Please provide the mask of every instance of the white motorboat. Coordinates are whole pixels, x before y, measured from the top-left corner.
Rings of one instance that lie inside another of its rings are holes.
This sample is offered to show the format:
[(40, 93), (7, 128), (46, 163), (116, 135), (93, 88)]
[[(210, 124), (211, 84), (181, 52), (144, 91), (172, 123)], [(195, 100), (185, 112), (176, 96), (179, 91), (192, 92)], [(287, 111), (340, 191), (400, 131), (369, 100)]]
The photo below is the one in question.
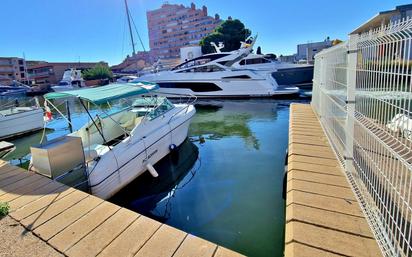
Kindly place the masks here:
[(38, 106), (30, 107), (13, 106), (0, 110), (0, 139), (10, 138), (39, 130), (41, 130), (44, 126), (43, 108), (37, 107)]
[(71, 68), (72, 69), (68, 69), (64, 72), (62, 80), (60, 81), (58, 85), (54, 86), (52, 86), (52, 90), (56, 92), (66, 91), (71, 90), (79, 89), (80, 88), (85, 87), (85, 84), (81, 74), (81, 72), (82, 71)]
[(269, 71), (256, 70), (232, 67), (234, 64), (240, 61), (251, 53), (254, 41), (251, 43), (242, 42), (240, 49), (230, 52), (220, 52), (204, 55), (185, 62), (168, 71), (164, 71), (152, 74), (144, 75), (135, 81), (143, 80), (157, 83), (160, 88), (155, 92), (161, 95), (165, 95), (169, 97), (182, 97), (190, 95), (194, 95), (200, 98), (241, 97), (270, 97), (278, 95), (289, 95), (299, 93), (299, 88), (292, 86), (283, 86), (279, 85)]
[[(45, 98), (51, 106), (51, 100), (70, 96), (77, 97), (89, 116), (90, 121), (76, 131), (64, 137), (31, 148), (32, 156), (32, 169), (42, 174), (47, 175), (54, 179), (59, 180), (65, 177), (74, 176), (76, 168), (82, 170), (79, 174), (85, 174), (91, 193), (103, 199), (108, 199), (130, 182), (147, 170), (155, 177), (158, 175), (153, 165), (182, 143), (186, 139), (191, 120), (195, 113), (195, 107), (190, 104), (173, 104), (164, 97), (142, 96), (157, 88), (156, 84), (140, 83), (139, 86), (135, 84), (113, 84), (101, 87), (45, 94)], [(132, 105), (118, 111), (92, 117), (85, 103), (97, 106), (115, 99), (128, 97), (141, 95)]]

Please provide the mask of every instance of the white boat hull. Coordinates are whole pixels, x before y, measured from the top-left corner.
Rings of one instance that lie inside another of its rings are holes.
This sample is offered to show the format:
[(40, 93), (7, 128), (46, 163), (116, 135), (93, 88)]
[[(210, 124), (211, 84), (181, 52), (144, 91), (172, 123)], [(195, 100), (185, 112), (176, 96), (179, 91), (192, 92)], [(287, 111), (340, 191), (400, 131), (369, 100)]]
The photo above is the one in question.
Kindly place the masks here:
[(161, 96), (165, 96), (169, 98), (178, 98), (182, 97), (195, 96), (199, 98), (231, 98), (254, 97), (271, 97), (279, 95), (284, 95), (297, 94), (300, 88), (294, 87), (282, 87), (277, 84), (275, 79), (271, 77), (270, 73), (256, 72), (249, 70), (235, 70), (231, 71), (213, 72), (209, 73), (205, 72), (191, 73), (159, 72), (161, 73), (147, 75), (140, 78), (143, 81), (148, 81), (157, 83), (161, 87), (153, 92)]
[(34, 131), (42, 129), (44, 126), (43, 110), (41, 108), (23, 107), (17, 107), (15, 108), (1, 111), (2, 115), (0, 115), (0, 139), (8, 138), (20, 135)]
[(152, 93), (155, 95), (164, 96), (170, 98), (178, 98), (195, 96), (198, 98), (261, 98), (267, 98), (284, 95), (293, 95), (299, 93), (299, 88), (293, 86), (287, 87), (280, 87), (276, 90), (269, 89), (269, 90), (261, 89), (263, 90), (251, 90), (252, 87), (258, 85), (256, 82), (248, 84), (244, 83), (240, 83), (228, 90), (224, 90), (217, 92), (195, 92), (189, 89), (176, 89), (160, 88)]
[[(133, 180), (147, 170), (147, 164), (153, 165), (170, 153), (170, 145), (178, 146), (183, 143), (187, 136), (190, 122), (195, 113), (194, 106), (189, 106), (186, 110), (184, 115), (177, 115), (170, 118), (170, 114), (158, 117), (159, 121), (140, 125), (131, 133), (136, 135), (140, 134), (146, 137), (142, 137), (132, 136), (129, 142), (127, 138), (103, 155), (95, 166), (89, 169), (89, 182), (92, 194), (104, 199), (108, 199)], [(172, 119), (169, 123), (160, 119)], [(181, 105), (176, 111), (183, 110)]]

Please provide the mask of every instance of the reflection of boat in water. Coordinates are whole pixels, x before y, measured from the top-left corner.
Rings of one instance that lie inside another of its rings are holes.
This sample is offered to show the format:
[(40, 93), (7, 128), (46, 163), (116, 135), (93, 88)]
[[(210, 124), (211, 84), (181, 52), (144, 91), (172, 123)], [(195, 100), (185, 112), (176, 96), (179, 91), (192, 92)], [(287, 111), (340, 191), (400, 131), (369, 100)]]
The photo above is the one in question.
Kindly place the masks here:
[(252, 131), (250, 127), (251, 125), (249, 122), (253, 119), (272, 120), (276, 120), (279, 103), (272, 100), (258, 99), (251, 99), (249, 100), (239, 100), (235, 101), (223, 100), (200, 100), (196, 102), (197, 115), (193, 120), (190, 129), (191, 136), (205, 137), (208, 139), (219, 139), (223, 137), (230, 137), (237, 136), (243, 139), (246, 145), (259, 150), (260, 144), (258, 139)]
[(199, 150), (193, 143), (187, 140), (172, 153), (168, 155), (154, 165), (160, 176), (156, 178), (147, 173), (143, 174), (124, 188), (110, 199), (111, 201), (148, 216), (151, 216), (159, 220), (163, 220), (167, 219), (168, 213), (158, 213), (157, 215), (152, 212), (156, 207), (157, 203), (164, 200), (169, 201), (174, 193), (181, 187), (189, 183), (195, 174), (196, 170), (194, 166), (198, 158)]

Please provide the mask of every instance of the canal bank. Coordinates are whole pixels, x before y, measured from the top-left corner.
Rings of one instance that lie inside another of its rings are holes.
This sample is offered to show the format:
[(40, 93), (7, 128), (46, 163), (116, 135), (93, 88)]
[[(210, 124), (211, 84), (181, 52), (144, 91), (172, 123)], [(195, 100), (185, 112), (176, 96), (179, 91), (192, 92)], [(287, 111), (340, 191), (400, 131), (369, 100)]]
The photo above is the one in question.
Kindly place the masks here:
[(292, 104), (290, 108), (288, 166), (287, 179), (286, 212), (285, 247), (285, 257), (313, 256), (381, 256), (381, 252), (371, 231), (363, 213), (339, 163), (317, 118), (309, 104)]

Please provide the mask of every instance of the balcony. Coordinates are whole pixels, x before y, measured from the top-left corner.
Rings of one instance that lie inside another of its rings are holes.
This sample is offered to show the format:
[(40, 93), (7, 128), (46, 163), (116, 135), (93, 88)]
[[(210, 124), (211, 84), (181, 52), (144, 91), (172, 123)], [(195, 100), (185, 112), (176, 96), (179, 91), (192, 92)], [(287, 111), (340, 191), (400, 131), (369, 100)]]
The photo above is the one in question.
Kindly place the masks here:
[(3, 72), (14, 73), (14, 69), (10, 67), (0, 67), (0, 72)]

